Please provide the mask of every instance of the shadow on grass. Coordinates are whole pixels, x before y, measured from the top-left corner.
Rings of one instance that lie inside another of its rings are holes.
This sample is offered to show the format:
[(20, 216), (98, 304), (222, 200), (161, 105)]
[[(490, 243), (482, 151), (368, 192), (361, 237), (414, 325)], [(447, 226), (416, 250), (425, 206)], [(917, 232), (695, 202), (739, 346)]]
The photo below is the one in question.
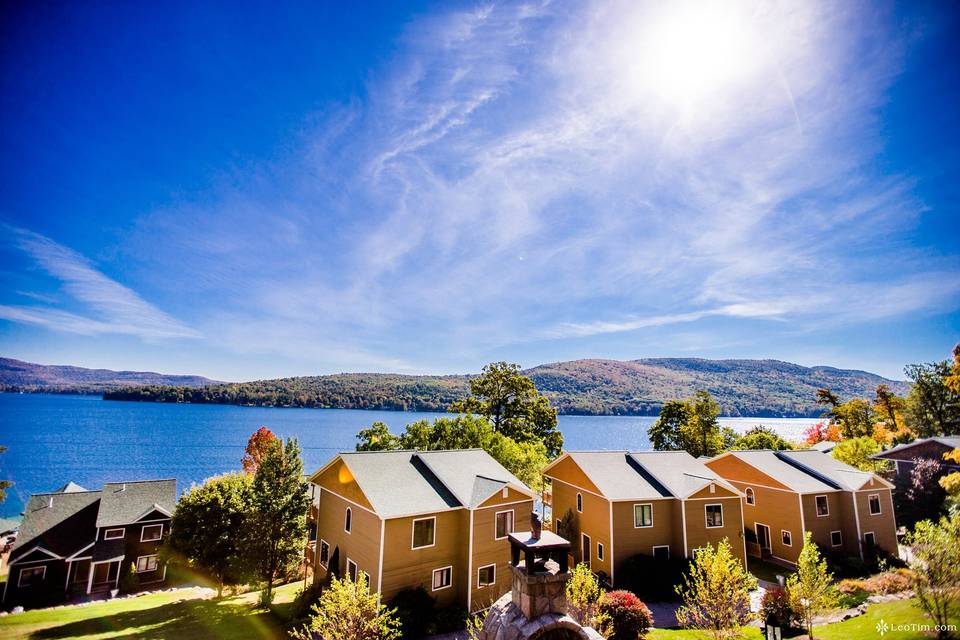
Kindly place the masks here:
[(277, 608), (277, 612), (254, 609), (247, 603), (232, 603), (228, 600), (189, 600), (157, 606), (153, 608), (128, 612), (73, 622), (31, 633), (29, 637), (40, 639), (66, 638), (89, 635), (113, 638), (144, 638), (149, 639), (172, 638), (176, 640), (227, 639), (273, 640), (287, 637), (285, 624), (278, 614), (283, 606)]

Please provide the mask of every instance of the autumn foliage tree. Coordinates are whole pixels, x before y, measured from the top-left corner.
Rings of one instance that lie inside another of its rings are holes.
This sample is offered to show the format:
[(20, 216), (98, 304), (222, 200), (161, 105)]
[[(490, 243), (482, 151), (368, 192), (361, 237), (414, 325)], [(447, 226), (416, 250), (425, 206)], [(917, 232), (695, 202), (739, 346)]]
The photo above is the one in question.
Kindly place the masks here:
[(751, 612), (749, 592), (757, 587), (757, 581), (744, 567), (739, 558), (733, 554), (729, 541), (725, 538), (715, 546), (708, 544), (697, 551), (682, 585), (676, 587), (677, 594), (682, 598), (683, 604), (677, 611), (677, 620), (684, 626), (700, 630), (715, 640), (725, 640), (741, 636), (742, 626), (750, 622), (754, 616)]
[(241, 460), (244, 472), (252, 475), (256, 473), (262, 461), (272, 444), (278, 441), (277, 436), (265, 426), (261, 426), (249, 439), (245, 450), (245, 454)]

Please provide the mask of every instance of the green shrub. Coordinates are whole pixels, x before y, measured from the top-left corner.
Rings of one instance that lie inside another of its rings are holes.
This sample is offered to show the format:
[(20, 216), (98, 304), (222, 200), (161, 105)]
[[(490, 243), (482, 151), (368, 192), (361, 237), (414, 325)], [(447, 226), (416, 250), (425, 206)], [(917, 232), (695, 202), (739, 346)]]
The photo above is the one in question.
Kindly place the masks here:
[(436, 601), (422, 587), (403, 589), (395, 595), (388, 605), (396, 610), (396, 616), (400, 624), (401, 637), (413, 639), (425, 637), (433, 624), (436, 616)]

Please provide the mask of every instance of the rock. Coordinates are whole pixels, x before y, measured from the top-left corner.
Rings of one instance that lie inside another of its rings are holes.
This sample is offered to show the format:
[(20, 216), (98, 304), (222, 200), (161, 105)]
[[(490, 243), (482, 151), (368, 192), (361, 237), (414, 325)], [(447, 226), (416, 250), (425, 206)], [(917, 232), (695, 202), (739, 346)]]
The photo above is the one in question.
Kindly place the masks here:
[(16, 614), (23, 613), (24, 611), (24, 607), (22, 606), (15, 606), (11, 611), (12, 614)]

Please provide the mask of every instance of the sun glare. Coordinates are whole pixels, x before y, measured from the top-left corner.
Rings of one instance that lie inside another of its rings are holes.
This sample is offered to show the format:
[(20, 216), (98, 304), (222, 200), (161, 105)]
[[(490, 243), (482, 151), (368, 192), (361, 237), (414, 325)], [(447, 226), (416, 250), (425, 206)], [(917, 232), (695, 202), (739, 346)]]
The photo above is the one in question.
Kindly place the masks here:
[(660, 15), (650, 16), (638, 35), (635, 64), (636, 80), (647, 95), (651, 92), (665, 102), (681, 108), (691, 108), (704, 101), (720, 90), (733, 86), (739, 80), (747, 76), (756, 61), (754, 57), (759, 54), (756, 37), (751, 28), (750, 17), (742, 4), (734, 2), (698, 2), (694, 3), (670, 3)]

